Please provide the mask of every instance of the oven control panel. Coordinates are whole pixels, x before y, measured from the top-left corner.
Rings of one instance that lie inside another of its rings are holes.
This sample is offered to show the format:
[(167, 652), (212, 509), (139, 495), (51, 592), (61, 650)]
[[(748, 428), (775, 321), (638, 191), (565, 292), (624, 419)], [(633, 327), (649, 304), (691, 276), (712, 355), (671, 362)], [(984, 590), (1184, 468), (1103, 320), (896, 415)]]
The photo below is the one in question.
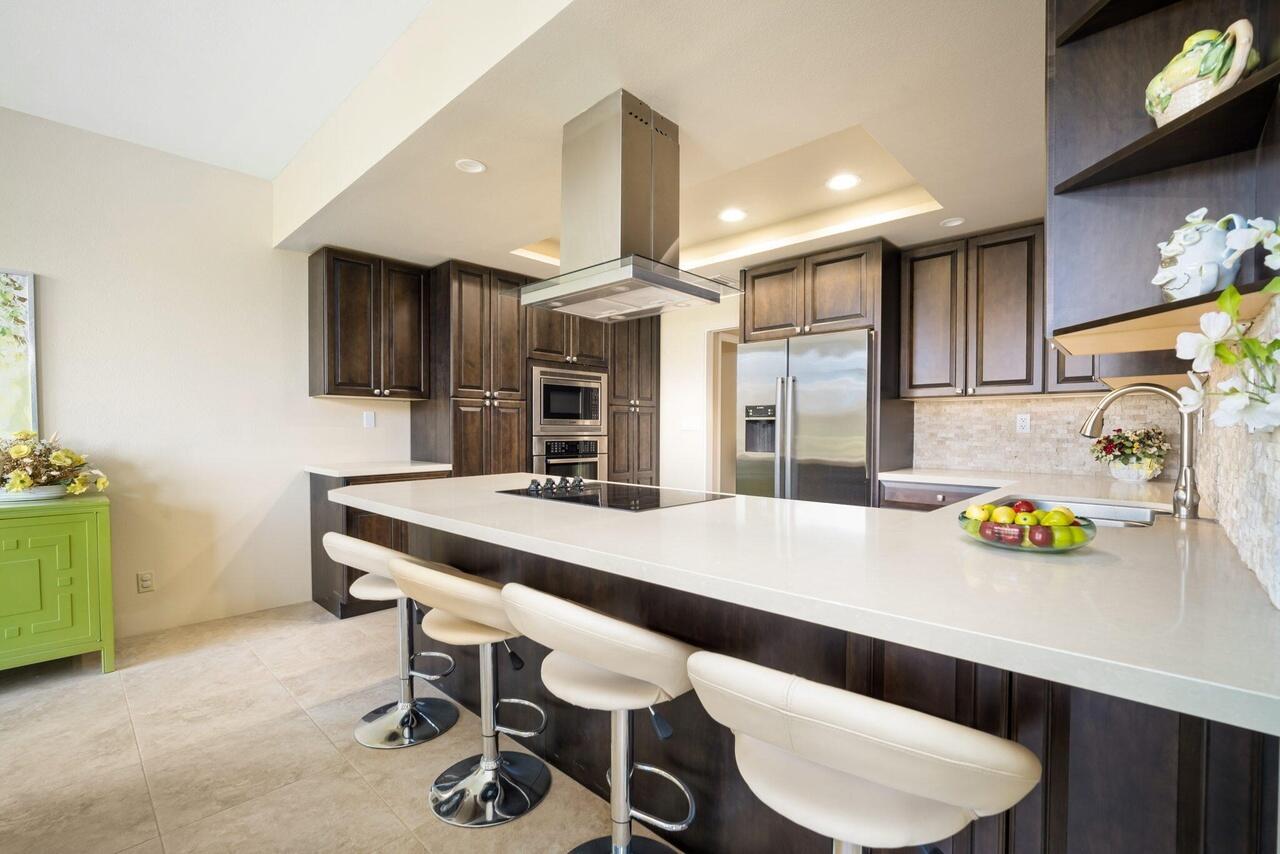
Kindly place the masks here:
[(545, 454), (547, 458), (574, 458), (596, 456), (599, 452), (599, 440), (550, 440), (545, 443)]

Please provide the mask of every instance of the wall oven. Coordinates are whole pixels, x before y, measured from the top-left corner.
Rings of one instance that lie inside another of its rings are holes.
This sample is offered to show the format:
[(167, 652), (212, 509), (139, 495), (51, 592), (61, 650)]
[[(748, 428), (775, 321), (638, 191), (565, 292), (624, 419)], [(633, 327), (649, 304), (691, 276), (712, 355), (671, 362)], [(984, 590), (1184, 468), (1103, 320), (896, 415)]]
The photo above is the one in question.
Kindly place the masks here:
[(532, 436), (605, 435), (606, 429), (607, 373), (574, 370), (534, 365), (532, 369)]
[(532, 461), (534, 473), (558, 478), (579, 476), (586, 480), (604, 480), (607, 476), (607, 437), (600, 435), (588, 436), (534, 437), (532, 441)]

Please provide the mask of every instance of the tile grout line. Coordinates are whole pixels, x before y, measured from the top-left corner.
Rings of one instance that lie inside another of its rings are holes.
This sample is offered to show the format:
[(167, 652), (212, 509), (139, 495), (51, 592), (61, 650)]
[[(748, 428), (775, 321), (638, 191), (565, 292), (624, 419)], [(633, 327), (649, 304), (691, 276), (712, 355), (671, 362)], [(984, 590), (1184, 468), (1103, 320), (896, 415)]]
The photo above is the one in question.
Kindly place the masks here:
[(156, 838), (160, 843), (162, 854), (166, 851), (165, 843), (159, 827), (155, 801), (152, 791), (146, 762), (141, 753), (137, 735), (126, 681), (121, 673), (120, 680), (121, 690), (124, 700), (131, 732), (134, 739), (134, 745), (138, 758), (139, 764), (147, 791), (148, 800), (152, 813), (152, 819), (156, 829)]

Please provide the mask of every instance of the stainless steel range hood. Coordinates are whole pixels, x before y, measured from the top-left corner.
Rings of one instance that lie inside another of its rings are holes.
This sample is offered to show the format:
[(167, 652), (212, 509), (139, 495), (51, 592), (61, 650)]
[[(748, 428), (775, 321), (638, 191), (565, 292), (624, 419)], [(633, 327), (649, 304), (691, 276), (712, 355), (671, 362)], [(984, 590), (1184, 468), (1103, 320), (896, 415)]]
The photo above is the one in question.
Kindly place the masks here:
[(719, 302), (722, 294), (739, 292), (736, 285), (679, 269), (679, 128), (625, 90), (618, 90), (564, 125), (562, 149), (562, 231), (559, 276), (523, 287), (521, 294), (522, 303), (605, 321), (615, 321), (656, 314), (675, 308)]

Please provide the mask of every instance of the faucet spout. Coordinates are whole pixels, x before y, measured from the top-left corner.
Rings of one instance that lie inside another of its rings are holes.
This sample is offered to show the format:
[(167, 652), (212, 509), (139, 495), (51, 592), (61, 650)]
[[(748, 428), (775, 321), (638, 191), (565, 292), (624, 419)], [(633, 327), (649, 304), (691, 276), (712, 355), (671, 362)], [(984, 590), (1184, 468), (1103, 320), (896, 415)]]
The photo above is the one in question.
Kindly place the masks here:
[(1193, 414), (1181, 410), (1179, 397), (1172, 391), (1162, 386), (1150, 383), (1136, 383), (1115, 389), (1102, 398), (1081, 427), (1080, 434), (1088, 438), (1098, 438), (1102, 435), (1105, 411), (1119, 398), (1136, 393), (1148, 393), (1164, 397), (1180, 409), (1180, 466), (1173, 497), (1173, 514), (1180, 519), (1198, 518), (1199, 496), (1194, 468), (1196, 459), (1196, 441)]

